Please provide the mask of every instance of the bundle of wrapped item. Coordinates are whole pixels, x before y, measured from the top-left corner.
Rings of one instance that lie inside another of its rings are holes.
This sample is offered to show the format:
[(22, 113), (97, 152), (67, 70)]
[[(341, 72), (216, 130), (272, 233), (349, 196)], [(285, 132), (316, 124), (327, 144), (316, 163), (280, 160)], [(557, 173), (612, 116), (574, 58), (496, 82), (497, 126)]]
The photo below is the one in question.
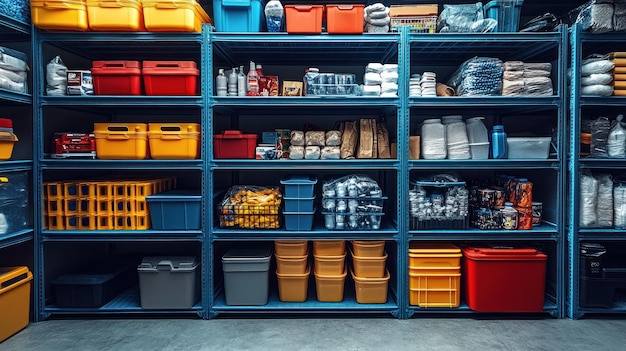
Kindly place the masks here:
[(581, 62), (581, 95), (594, 96), (609, 96), (613, 95), (613, 70), (616, 64), (611, 60), (610, 55), (604, 55), (592, 54)]
[(613, 72), (613, 84), (614, 90), (613, 94), (616, 96), (626, 96), (626, 52), (614, 52), (609, 55), (614, 65)]
[(502, 61), (498, 58), (482, 57), (475, 57), (468, 60), (461, 65), (447, 82), (448, 86), (455, 90), (458, 96), (486, 96), (501, 95), (502, 87), (503, 65)]
[(382, 73), (383, 73), (384, 65), (381, 63), (369, 63), (365, 69), (364, 80), (363, 78), (364, 84), (362, 90), (362, 94), (365, 96), (381, 96), (381, 86), (383, 82)]
[(390, 9), (381, 3), (376, 3), (369, 5), (364, 8), (364, 32), (369, 33), (385, 33), (389, 32), (390, 26), (390, 18), (389, 13)]
[(584, 31), (595, 33), (602, 33), (616, 31), (626, 31), (626, 1), (622, 0), (591, 0), (573, 10), (569, 14), (570, 22), (579, 24)]
[(553, 95), (553, 88), (552, 81), (550, 77), (552, 68), (551, 63), (528, 63), (520, 61), (505, 61), (504, 66), (502, 93), (503, 96), (540, 96)]
[(27, 64), (27, 56), (23, 53), (19, 51), (0, 46), (0, 88), (23, 93), (28, 93), (27, 76), (28, 65)]

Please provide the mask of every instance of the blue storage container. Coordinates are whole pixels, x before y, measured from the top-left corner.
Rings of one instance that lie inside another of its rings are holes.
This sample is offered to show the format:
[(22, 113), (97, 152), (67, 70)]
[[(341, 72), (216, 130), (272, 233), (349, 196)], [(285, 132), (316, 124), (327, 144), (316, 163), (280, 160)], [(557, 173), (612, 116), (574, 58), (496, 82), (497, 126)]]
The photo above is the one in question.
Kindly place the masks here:
[(484, 10), (486, 17), (494, 19), (498, 21), (498, 23), (493, 32), (517, 32), (519, 24), (521, 9), (524, 0), (492, 0), (484, 6)]
[(260, 32), (264, 16), (263, 12), (264, 4), (264, 0), (213, 0), (213, 11), (215, 26), (216, 30), (220, 32)]
[(285, 198), (309, 198), (313, 197), (314, 187), (318, 179), (304, 176), (293, 176), (289, 178), (281, 180), (281, 184), (285, 186), (285, 190), (284, 195)]
[(201, 229), (201, 203), (202, 197), (194, 191), (178, 190), (174, 190), (153, 195), (147, 196), (146, 199), (150, 213), (151, 221), (153, 230), (197, 230)]
[(285, 207), (284, 212), (309, 212), (313, 211), (315, 197), (309, 198), (290, 198), (284, 197), (283, 200)]
[(285, 219), (285, 230), (302, 231), (308, 231), (312, 229), (313, 222), (315, 210), (308, 212), (283, 212)]

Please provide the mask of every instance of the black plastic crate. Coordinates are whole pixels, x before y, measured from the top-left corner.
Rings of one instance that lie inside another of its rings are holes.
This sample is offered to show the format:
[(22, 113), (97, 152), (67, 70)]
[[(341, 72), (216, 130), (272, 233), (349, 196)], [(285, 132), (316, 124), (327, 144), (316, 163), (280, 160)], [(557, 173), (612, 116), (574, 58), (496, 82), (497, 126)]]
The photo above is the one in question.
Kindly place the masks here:
[(419, 218), (413, 217), (410, 220), (410, 224), (411, 230), (434, 230), (453, 229), (464, 230), (468, 229), (469, 225), (469, 219), (467, 216), (463, 219), (452, 219), (440, 220), (434, 219), (420, 220)]

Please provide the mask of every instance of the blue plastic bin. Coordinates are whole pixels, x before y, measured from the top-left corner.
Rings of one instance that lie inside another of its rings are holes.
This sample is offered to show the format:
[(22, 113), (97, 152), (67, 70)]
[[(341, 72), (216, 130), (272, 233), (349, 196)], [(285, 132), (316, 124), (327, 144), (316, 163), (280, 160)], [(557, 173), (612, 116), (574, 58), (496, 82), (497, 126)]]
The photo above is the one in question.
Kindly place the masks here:
[(218, 32), (261, 32), (264, 16), (263, 12), (264, 4), (264, 0), (213, 0), (213, 11), (215, 27)]
[(150, 213), (151, 221), (153, 230), (197, 230), (201, 229), (201, 205), (202, 197), (193, 191), (178, 190), (174, 190), (153, 195), (147, 196), (146, 199)]
[(313, 211), (314, 207), (314, 203), (315, 197), (309, 198), (290, 198), (284, 197), (283, 201), (285, 205), (285, 212), (309, 212)]
[(317, 178), (313, 178), (304, 176), (293, 176), (289, 178), (281, 180), (281, 184), (285, 186), (285, 190), (284, 195), (285, 198), (313, 198), (314, 187), (317, 182)]
[(484, 6), (484, 10), (486, 17), (494, 19), (498, 21), (498, 23), (493, 32), (517, 32), (519, 24), (521, 9), (524, 0), (492, 0)]
[(302, 231), (307, 231), (312, 230), (313, 221), (314, 217), (315, 210), (308, 212), (283, 212), (285, 219), (285, 230)]

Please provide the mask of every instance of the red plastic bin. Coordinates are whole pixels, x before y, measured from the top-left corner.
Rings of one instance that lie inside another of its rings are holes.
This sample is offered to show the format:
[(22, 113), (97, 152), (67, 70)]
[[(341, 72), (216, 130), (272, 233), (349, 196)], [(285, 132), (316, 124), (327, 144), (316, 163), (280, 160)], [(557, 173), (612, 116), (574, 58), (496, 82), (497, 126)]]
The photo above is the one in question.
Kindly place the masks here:
[(93, 61), (91, 70), (93, 81), (94, 93), (97, 95), (141, 95), (141, 67), (139, 61)]
[(544, 307), (544, 297), (547, 255), (530, 248), (484, 248), (470, 247), (463, 249), (463, 278), (466, 302), (472, 310), (483, 312), (542, 312)]
[(197, 83), (197, 79), (199, 72), (194, 61), (143, 61), (143, 66), (142, 73), (146, 95), (164, 95), (168, 96), (177, 95), (198, 95)]
[(350, 4), (342, 4), (340, 5), (326, 5), (327, 31), (330, 34), (363, 34), (364, 9), (364, 5)]
[(322, 31), (322, 22), (324, 6), (322, 5), (285, 5), (284, 7), (286, 19), (286, 29), (289, 34), (320, 34)]
[(258, 136), (255, 134), (244, 134), (237, 130), (226, 130), (221, 134), (213, 135), (214, 143), (213, 147), (214, 151), (214, 157), (217, 159), (255, 159), (255, 150)]

